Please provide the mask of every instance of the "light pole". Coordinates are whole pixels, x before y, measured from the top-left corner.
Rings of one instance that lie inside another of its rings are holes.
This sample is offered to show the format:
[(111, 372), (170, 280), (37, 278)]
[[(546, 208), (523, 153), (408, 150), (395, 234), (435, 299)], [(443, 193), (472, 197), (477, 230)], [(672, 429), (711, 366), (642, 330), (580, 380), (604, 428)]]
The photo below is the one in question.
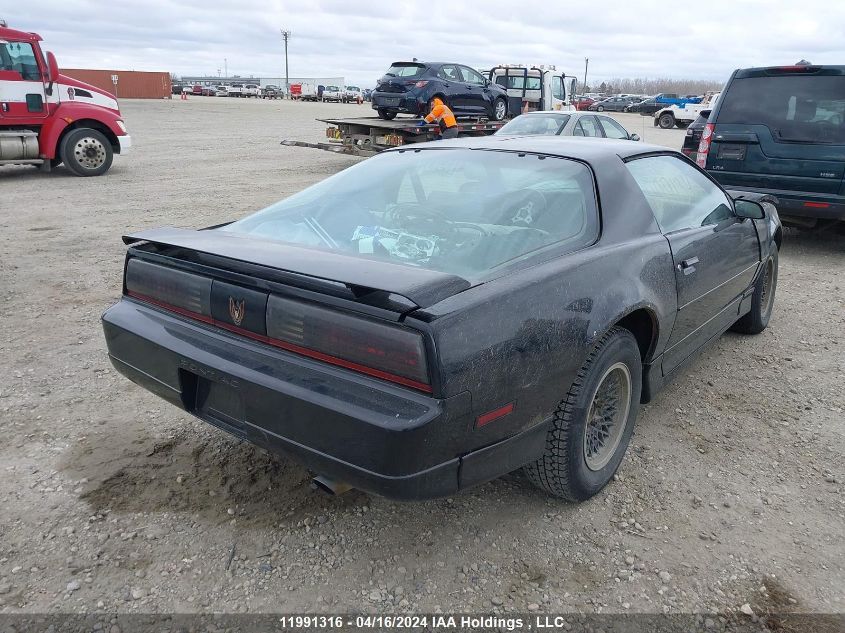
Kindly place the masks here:
[(228, 79), (227, 58), (224, 58), (224, 76)]
[(584, 83), (584, 87), (582, 91), (582, 93), (587, 90), (587, 72), (589, 59), (585, 57), (585, 64)]
[(291, 31), (282, 29), (280, 31), (284, 41), (285, 53), (285, 93), (286, 97), (290, 98), (290, 90), (288, 68), (288, 41), (291, 35)]

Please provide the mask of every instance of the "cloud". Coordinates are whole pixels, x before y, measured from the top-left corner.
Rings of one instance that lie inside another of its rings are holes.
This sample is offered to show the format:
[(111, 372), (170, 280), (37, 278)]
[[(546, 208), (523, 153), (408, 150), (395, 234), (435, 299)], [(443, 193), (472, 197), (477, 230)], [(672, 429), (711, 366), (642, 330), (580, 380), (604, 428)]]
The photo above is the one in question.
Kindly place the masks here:
[(290, 29), (289, 58), (291, 76), (345, 76), (349, 82), (371, 87), (393, 60), (416, 58), (435, 61), (455, 60), (481, 69), (499, 63), (553, 64), (570, 74), (583, 78), (584, 58), (589, 56), (589, 80), (623, 77), (661, 77), (725, 80), (736, 67), (792, 63), (803, 57), (815, 63), (841, 63), (845, 56), (845, 3), (822, 0), (804, 0), (798, 8), (792, 0), (711, 0), (703, 5), (668, 4), (663, 0), (605, 0), (600, 4), (489, 0), (471, 3), (440, 0), (351, 3), (347, 0), (315, 0), (305, 3), (286, 0), (240, 0), (236, 3), (207, 0), (120, 0), (107, 4), (102, 0), (31, 0), (19, 3), (4, 15), (12, 27), (39, 32), (64, 67), (164, 70), (185, 75), (216, 74), (226, 59), (230, 74), (246, 76), (284, 76), (284, 51), (279, 29)]

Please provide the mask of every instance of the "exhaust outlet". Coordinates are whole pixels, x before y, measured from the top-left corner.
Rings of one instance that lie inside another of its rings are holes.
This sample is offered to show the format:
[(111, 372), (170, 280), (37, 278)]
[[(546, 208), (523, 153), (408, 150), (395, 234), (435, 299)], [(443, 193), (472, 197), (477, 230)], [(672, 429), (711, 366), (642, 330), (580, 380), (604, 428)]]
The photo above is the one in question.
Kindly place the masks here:
[(333, 496), (338, 496), (352, 490), (352, 486), (343, 482), (336, 481), (322, 475), (318, 475), (312, 479), (312, 484), (316, 489), (321, 490), (327, 494)]

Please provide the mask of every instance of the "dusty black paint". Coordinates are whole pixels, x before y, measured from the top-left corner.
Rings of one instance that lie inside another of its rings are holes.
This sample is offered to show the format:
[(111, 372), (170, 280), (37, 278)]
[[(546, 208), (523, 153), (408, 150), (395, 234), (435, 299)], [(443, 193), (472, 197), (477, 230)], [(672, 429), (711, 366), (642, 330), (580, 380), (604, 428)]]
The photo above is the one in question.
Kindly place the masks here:
[[(644, 401), (651, 397), (700, 348), (719, 335), (750, 308), (750, 290), (781, 229), (773, 207), (762, 221), (735, 218), (701, 234), (701, 248), (730, 234), (733, 252), (723, 244), (698, 256), (715, 264), (705, 272), (714, 284), (731, 271), (731, 262), (746, 271), (741, 279), (724, 279), (723, 305), (705, 299), (685, 317), (687, 332), (677, 335), (678, 303), (677, 269), (669, 239), (660, 232), (648, 204), (623, 162), (642, 154), (680, 154), (629, 142), (538, 137), (502, 139), (493, 138), (436, 143), (437, 152), (457, 147), (562, 155), (586, 162), (595, 176), (603, 230), (596, 243), (572, 254), (547, 253), (472, 281), (424, 270), (339, 256), (312, 255), (306, 248), (270, 247), (243, 237), (216, 237), (213, 231), (156, 231), (129, 236), (126, 241), (154, 240), (131, 246), (128, 256), (149, 259), (266, 292), (316, 300), (340, 309), (418, 329), (425, 334), (434, 393), (430, 396), (269, 347), (126, 298), (104, 314), (103, 322), (110, 354), (119, 371), (178, 406), (192, 410), (191, 391), (204, 381), (219, 382), (242, 395), (246, 418), (236, 429), (204, 416), (210, 422), (267, 448), (293, 453), (313, 469), (374, 492), (400, 498), (420, 498), (449, 494), (461, 487), (490, 479), (538, 457), (544, 428), (597, 339), (618, 322), (630, 324), (644, 352)], [(476, 429), (476, 417), (514, 401), (513, 413)], [(232, 259), (236, 243), (246, 246), (237, 259)]]

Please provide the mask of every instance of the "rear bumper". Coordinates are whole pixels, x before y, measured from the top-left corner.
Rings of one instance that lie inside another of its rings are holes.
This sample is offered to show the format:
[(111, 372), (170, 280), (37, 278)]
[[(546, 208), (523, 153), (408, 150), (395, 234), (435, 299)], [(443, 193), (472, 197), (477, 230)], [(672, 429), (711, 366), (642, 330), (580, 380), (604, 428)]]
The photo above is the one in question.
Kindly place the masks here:
[(372, 95), (372, 108), (377, 110), (382, 109), (391, 112), (395, 112), (411, 114), (422, 114), (427, 104), (416, 97), (394, 93), (380, 93)]
[(492, 479), (536, 458), (544, 449), (545, 425), (472, 452), (465, 446), (473, 419), (469, 394), (465, 393), (446, 399), (438, 399), (266, 346), (199, 324), (193, 323), (130, 299), (124, 299), (103, 314), (103, 325), (110, 358), (118, 371), (136, 383), (186, 411), (234, 435), (275, 452), (291, 455), (311, 470), (366, 491), (395, 499), (424, 499), (449, 495), (461, 488)]

